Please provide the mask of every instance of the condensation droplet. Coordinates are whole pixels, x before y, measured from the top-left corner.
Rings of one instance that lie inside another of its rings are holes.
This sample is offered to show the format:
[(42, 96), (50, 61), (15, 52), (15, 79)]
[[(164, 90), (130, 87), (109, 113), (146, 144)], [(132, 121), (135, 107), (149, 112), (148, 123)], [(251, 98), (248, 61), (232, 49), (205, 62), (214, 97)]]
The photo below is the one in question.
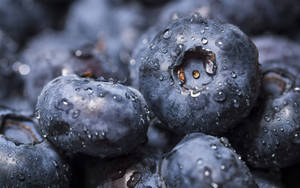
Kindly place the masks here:
[(209, 41), (205, 38), (202, 38), (201, 41), (203, 45), (206, 45), (208, 42)]
[(164, 33), (163, 36), (164, 39), (169, 39), (171, 37), (172, 33), (172, 32), (167, 29)]

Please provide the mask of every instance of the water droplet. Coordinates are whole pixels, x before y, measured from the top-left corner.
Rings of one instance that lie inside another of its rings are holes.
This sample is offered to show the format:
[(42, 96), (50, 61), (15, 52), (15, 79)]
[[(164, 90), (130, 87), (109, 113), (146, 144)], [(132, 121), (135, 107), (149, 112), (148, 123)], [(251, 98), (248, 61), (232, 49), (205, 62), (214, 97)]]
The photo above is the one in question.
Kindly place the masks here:
[(199, 32), (202, 34), (206, 33), (205, 32), (205, 30), (203, 29)]
[(235, 108), (239, 108), (239, 104), (237, 100), (235, 98), (233, 101), (233, 104)]
[(164, 80), (164, 76), (162, 75), (160, 75), (159, 80), (162, 81)]
[(176, 42), (177, 44), (181, 44), (185, 42), (186, 42), (185, 36), (183, 35), (177, 35), (176, 38)]
[(300, 87), (296, 87), (295, 86), (294, 91), (299, 92), (300, 92)]
[(127, 184), (128, 188), (134, 188), (136, 185), (140, 180), (142, 176), (139, 172), (134, 172), (130, 177), (128, 181), (127, 180)]
[(73, 108), (73, 104), (68, 101), (68, 100), (64, 98), (65, 99), (63, 99), (56, 104), (55, 107), (59, 110), (60, 110), (64, 111), (68, 113), (70, 109), (71, 110)]
[(237, 74), (234, 72), (231, 73), (232, 78), (237, 78)]
[(198, 159), (197, 161), (197, 165), (202, 165), (203, 164), (203, 160), (202, 159)]
[(225, 170), (225, 165), (221, 165), (221, 170)]
[(208, 42), (209, 41), (205, 38), (202, 38), (201, 41), (203, 45), (206, 45)]
[(58, 165), (57, 161), (54, 160), (52, 163), (53, 163), (54, 167), (56, 167), (57, 169)]
[(151, 51), (152, 50), (155, 49), (156, 45), (155, 47), (155, 44), (151, 43), (150, 46)]
[(211, 147), (214, 151), (215, 150), (217, 149), (217, 146), (214, 144), (212, 144)]
[(223, 91), (219, 91), (215, 94), (214, 95), (214, 100), (217, 102), (224, 102), (226, 100), (226, 96), (224, 92)]
[(25, 178), (24, 174), (20, 173), (19, 175), (18, 173), (18, 178), (20, 181), (24, 181), (25, 179)]
[(270, 115), (266, 115), (265, 114), (264, 119), (266, 122), (270, 122), (271, 120), (271, 119)]
[(211, 170), (209, 168), (205, 167), (204, 170), (204, 175), (207, 177), (211, 175)]
[(40, 111), (36, 111), (36, 119), (38, 119), (39, 121), (40, 117)]
[(161, 52), (164, 54), (168, 53), (168, 49), (164, 47), (162, 49), (161, 47)]
[(208, 59), (208, 60), (205, 64), (205, 68), (206, 74), (207, 72), (210, 76), (211, 75), (216, 73), (216, 66), (214, 62), (212, 60)]
[(273, 158), (275, 158), (275, 153), (274, 153), (270, 156)]
[(172, 33), (172, 32), (167, 29), (167, 31), (166, 29), (163, 35), (164, 40), (165, 39), (169, 39), (171, 37)]
[(300, 144), (300, 137), (299, 133), (295, 133), (293, 136), (293, 140), (292, 138), (294, 144)]
[(89, 94), (93, 94), (93, 89), (91, 88), (87, 88), (86, 90)]
[(76, 119), (77, 118), (78, 118), (80, 114), (80, 110), (75, 110), (72, 114), (72, 118)]
[(218, 41), (217, 40), (215, 44), (217, 45), (215, 46), (222, 47), (223, 43), (224, 42)]
[(212, 188), (218, 188), (219, 187), (217, 183), (213, 182), (211, 184)]

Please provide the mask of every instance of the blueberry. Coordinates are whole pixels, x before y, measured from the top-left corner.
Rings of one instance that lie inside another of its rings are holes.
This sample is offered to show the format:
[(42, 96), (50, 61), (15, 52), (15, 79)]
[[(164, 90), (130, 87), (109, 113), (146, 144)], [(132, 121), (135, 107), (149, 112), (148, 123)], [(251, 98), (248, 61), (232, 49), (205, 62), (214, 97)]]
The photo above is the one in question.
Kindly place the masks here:
[(281, 175), (280, 170), (273, 169), (271, 170), (265, 170), (267, 171), (259, 170), (255, 170), (251, 171), (252, 175), (253, 175), (254, 179), (257, 184), (259, 188), (283, 188), (285, 187), (282, 182), (281, 179)]
[(139, 152), (129, 155), (111, 159), (100, 160), (97, 158), (87, 159), (85, 166), (85, 187), (111, 187), (146, 188), (150, 187), (154, 188), (163, 187), (163, 182), (159, 174), (159, 164), (160, 158), (154, 154), (153, 154), (151, 150)]
[(113, 82), (96, 81), (88, 78), (83, 78), (73, 75), (62, 76), (55, 79), (46, 85), (42, 91), (37, 104), (37, 114), (40, 124), (39, 129), (53, 144), (62, 150), (71, 153), (82, 153), (94, 156), (109, 157), (127, 153), (145, 141), (148, 124), (148, 110), (144, 100), (140, 93), (136, 90)]
[(202, 18), (197, 14), (172, 22), (160, 30), (160, 31), (150, 43), (137, 60), (137, 62), (140, 66), (139, 71), (139, 87), (149, 105), (160, 120), (161, 119), (165, 124), (167, 129), (171, 130), (179, 134), (184, 134), (192, 132), (199, 131), (210, 134), (218, 135), (222, 134), (232, 127), (248, 114), (254, 104), (258, 94), (260, 83), (260, 73), (258, 68), (257, 53), (256, 48), (249, 38), (236, 27), (228, 24), (224, 24), (211, 20)]
[(128, 66), (128, 62), (130, 61), (130, 57), (138, 39), (149, 26), (155, 23), (158, 10), (145, 8), (136, 3), (121, 4), (120, 6), (113, 5), (110, 0), (105, 0), (101, 1), (95, 0), (89, 0), (85, 1), (79, 1), (74, 3), (67, 18), (66, 30), (73, 35), (77, 38), (84, 38), (93, 41), (99, 41), (106, 48), (102, 49), (112, 62), (119, 62), (120, 64)]
[(69, 167), (51, 145), (40, 136), (35, 128), (36, 125), (34, 121), (30, 118), (6, 108), (0, 108), (0, 121), (1, 125), (0, 134), (0, 159), (1, 163), (0, 172), (1, 173), (0, 180), (0, 187), (44, 187), (50, 185), (54, 187), (69, 187), (70, 176)]
[(22, 89), (23, 85), (22, 80), (17, 72), (18, 71), (20, 71), (20, 66), (17, 66), (17, 64), (14, 64), (17, 58), (17, 51), (18, 45), (8, 36), (0, 30), (0, 82), (1, 80), (0, 89), (0, 100), (4, 98), (7, 98), (13, 95), (17, 95), (17, 94), (22, 92)]
[(174, 147), (174, 145), (180, 141), (181, 137), (179, 136), (174, 135), (170, 132), (166, 130), (161, 128), (162, 127), (164, 127), (163, 123), (156, 117), (151, 120), (147, 133), (147, 138), (148, 138), (147, 142), (147, 146), (157, 151), (155, 152), (158, 153), (162, 153), (170, 151), (170, 149)]
[(90, 43), (86, 40), (81, 40), (75, 41), (66, 34), (68, 33), (45, 33), (34, 40), (30, 43), (26, 50), (24, 50), (22, 56), (26, 66), (28, 66), (30, 70), (26, 76), (25, 74), (25, 91), (32, 104), (36, 104), (37, 97), (40, 93), (44, 85), (56, 77), (61, 75), (76, 74), (92, 77), (104, 77), (107, 79), (112, 78), (115, 80), (126, 81), (128, 76), (128, 71), (126, 66), (114, 62), (107, 58), (107, 54), (103, 53), (103, 44), (99, 43)]
[(51, 17), (44, 6), (37, 2), (33, 0), (29, 0), (25, 2), (22, 0), (13, 0), (15, 1), (7, 0), (2, 0), (0, 6), (0, 12), (1, 16), (0, 21), (0, 28), (2, 29), (13, 38), (13, 39), (23, 45), (30, 37), (44, 29), (52, 26), (53, 25)]
[(128, 47), (133, 48), (133, 46), (143, 30), (148, 27), (148, 20), (142, 15), (145, 13), (141, 7), (136, 4), (127, 4), (123, 6), (112, 6), (108, 0), (99, 1), (95, 0), (89, 0), (85, 1), (79, 1), (74, 3), (67, 18), (67, 23), (66, 28), (69, 33), (72, 33), (78, 36), (81, 36), (93, 41), (100, 40), (104, 41), (107, 48), (113, 51), (119, 51), (118, 55), (124, 51)]
[(256, 105), (249, 116), (235, 129), (230, 134), (230, 139), (237, 150), (251, 166), (260, 168), (281, 167), (286, 167), (299, 162), (300, 156), (300, 147), (299, 104), (300, 104), (299, 95), (300, 88), (299, 65), (300, 59), (288, 58), (286, 59), (272, 60), (270, 61), (262, 62), (263, 80), (262, 90)]
[(167, 154), (166, 155), (161, 164), (161, 175), (166, 184), (166, 187), (178, 188), (185, 187), (193, 188), (204, 187), (220, 187), (224, 188), (229, 187), (256, 187), (249, 170), (245, 164), (235, 152), (231, 149), (227, 139), (223, 137), (219, 139), (215, 137), (202, 134), (203, 133), (193, 133), (188, 135)]
[(300, 58), (300, 45), (293, 41), (287, 38), (281, 36), (271, 35), (262, 35), (264, 36), (260, 36), (252, 38), (252, 39), (256, 46), (259, 52), (259, 62), (263, 63), (264, 62), (274, 60), (284, 59), (291, 58), (296, 58), (294, 59)]
[(150, 28), (139, 38), (139, 39), (132, 53), (131, 60), (130, 58), (129, 64), (130, 76), (131, 86), (138, 89), (139, 87), (139, 74), (138, 76), (140, 65), (140, 61), (137, 61), (140, 59), (144, 52), (150, 44), (153, 39), (158, 32), (160, 28), (160, 26), (154, 26)]
[(159, 21), (163, 23), (170, 19), (175, 19), (195, 13), (197, 13), (206, 18), (216, 19), (225, 22), (231, 23), (240, 27), (245, 32), (248, 34), (258, 34), (270, 31), (280, 33), (286, 32), (288, 33), (295, 29), (299, 18), (300, 2), (293, 0), (284, 1), (268, 0), (263, 1), (259, 0), (251, 0), (247, 1), (231, 0), (220, 1), (216, 0), (177, 0), (163, 8)]

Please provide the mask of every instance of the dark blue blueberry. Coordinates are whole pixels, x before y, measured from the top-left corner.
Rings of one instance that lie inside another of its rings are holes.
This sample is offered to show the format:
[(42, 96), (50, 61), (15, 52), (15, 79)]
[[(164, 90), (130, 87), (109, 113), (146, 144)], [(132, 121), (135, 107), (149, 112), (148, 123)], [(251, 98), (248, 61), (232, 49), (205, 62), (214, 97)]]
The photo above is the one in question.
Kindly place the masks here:
[(64, 151), (71, 153), (82, 153), (94, 156), (109, 157), (127, 153), (131, 151), (146, 140), (146, 135), (148, 124), (148, 110), (144, 100), (140, 93), (136, 90), (113, 82), (96, 81), (93, 79), (83, 78), (73, 75), (57, 77), (45, 86), (38, 100), (37, 107), (37, 114), (40, 124), (39, 129), (55, 146)]
[(273, 35), (262, 35), (264, 36), (253, 37), (252, 39), (257, 48), (259, 52), (259, 62), (262, 63), (273, 60), (285, 59), (289, 58), (293, 58), (295, 59), (300, 58), (300, 45), (297, 43), (285, 37)]
[(11, 96), (11, 95), (15, 95), (22, 91), (23, 84), (21, 79), (19, 75), (17, 73), (19, 67), (14, 64), (17, 58), (17, 45), (13, 40), (0, 30), (0, 83), (1, 81), (0, 88), (0, 101)]
[(94, 43), (90, 43), (86, 40), (79, 39), (74, 41), (67, 33), (44, 33), (44, 34), (34, 39), (23, 52), (23, 60), (25, 64), (29, 68), (30, 72), (24, 76), (25, 80), (25, 91), (31, 102), (31, 103), (36, 104), (37, 97), (40, 93), (44, 85), (56, 77), (63, 75), (76, 74), (88, 77), (105, 77), (106, 79), (113, 78), (114, 80), (118, 80), (126, 82), (128, 75), (127, 67), (118, 63), (111, 61), (103, 51), (106, 45), (99, 42), (95, 44)]
[(300, 118), (299, 114), (300, 96), (300, 79), (299, 75), (300, 65), (299, 67), (300, 59), (292, 58), (287, 58), (262, 62), (263, 80), (262, 90), (257, 103), (250, 115), (235, 129), (230, 134), (230, 139), (237, 150), (251, 166), (260, 168), (281, 167), (286, 167), (300, 162)]
[(132, 87), (139, 89), (139, 69), (141, 64), (140, 61), (143, 57), (142, 58), (143, 53), (149, 46), (151, 42), (154, 38), (155, 36), (158, 32), (160, 28), (159, 26), (154, 26), (150, 28), (139, 38), (139, 39), (132, 53), (131, 59), (129, 61), (130, 79)]
[(206, 18), (215, 19), (225, 22), (231, 23), (241, 28), (245, 33), (253, 35), (271, 31), (274, 33), (291, 33), (296, 29), (300, 14), (300, 5), (299, 1), (291, 0), (284, 1), (276, 0), (250, 0), (246, 1), (232, 0), (218, 1), (220, 0), (177, 0), (164, 7), (158, 21), (165, 23), (170, 19), (175, 20), (182, 17), (197, 13)]
[(56, 22), (62, 21), (63, 13), (59, 13), (64, 10), (58, 10), (61, 8), (52, 8), (34, 0), (27, 0), (26, 2), (22, 0), (13, 0), (15, 1), (7, 0), (2, 0), (0, 6), (0, 28), (2, 29), (14, 39), (14, 40), (23, 45), (27, 40), (35, 34), (47, 28), (52, 27), (56, 27)]
[(227, 139), (222, 137), (220, 139), (200, 133), (193, 133), (188, 135), (167, 154), (161, 164), (161, 175), (167, 187), (177, 188), (190, 187), (188, 188), (211, 187), (216, 188), (220, 187), (224, 188), (241, 187), (256, 187), (249, 170), (245, 164), (235, 152), (231, 149)]
[(260, 83), (260, 73), (258, 69), (257, 52), (256, 48), (249, 38), (235, 26), (201, 18), (197, 13), (195, 15), (174, 21), (162, 28), (145, 50), (142, 50), (140, 56), (136, 60), (139, 67), (139, 87), (145, 98), (148, 103), (157, 117), (163, 121), (166, 128), (179, 134), (184, 134), (192, 132), (199, 131), (210, 134), (218, 135), (222, 134), (235, 125), (242, 119), (247, 116), (255, 102), (258, 94)]
[(258, 186), (258, 188), (283, 188), (285, 187), (282, 182), (281, 179), (281, 173), (279, 169), (261, 170), (256, 170), (258, 169), (251, 171), (252, 174), (256, 183)]
[(36, 124), (31, 118), (22, 115), (9, 109), (0, 108), (0, 121), (1, 125), (0, 130), (0, 175), (0, 187), (46, 187), (50, 185), (54, 187), (69, 187), (70, 176), (69, 167), (50, 144), (40, 136), (35, 128)]
[(164, 184), (159, 174), (159, 167), (160, 157), (155, 155), (151, 150), (139, 151), (134, 154), (129, 155), (111, 159), (100, 160), (97, 158), (90, 158), (86, 159), (85, 168), (85, 187), (89, 187), (93, 188), (100, 187), (107, 187), (146, 188), (150, 187), (155, 188), (163, 187)]
[(160, 128), (163, 127), (164, 127), (162, 122), (155, 117), (155, 118), (152, 119), (149, 126), (147, 134), (147, 146), (157, 151), (155, 152), (158, 153), (164, 153), (170, 151), (171, 147), (172, 148), (180, 141), (181, 137), (173, 134), (167, 130)]

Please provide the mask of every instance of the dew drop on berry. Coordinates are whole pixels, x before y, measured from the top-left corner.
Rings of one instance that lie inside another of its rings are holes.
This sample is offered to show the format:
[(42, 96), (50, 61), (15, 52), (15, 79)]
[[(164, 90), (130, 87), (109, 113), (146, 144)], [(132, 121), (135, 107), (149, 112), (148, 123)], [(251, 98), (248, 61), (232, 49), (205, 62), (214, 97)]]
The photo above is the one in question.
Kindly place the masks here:
[(215, 94), (214, 95), (213, 97), (216, 102), (224, 102), (226, 100), (226, 96), (224, 92), (223, 91), (219, 91)]

